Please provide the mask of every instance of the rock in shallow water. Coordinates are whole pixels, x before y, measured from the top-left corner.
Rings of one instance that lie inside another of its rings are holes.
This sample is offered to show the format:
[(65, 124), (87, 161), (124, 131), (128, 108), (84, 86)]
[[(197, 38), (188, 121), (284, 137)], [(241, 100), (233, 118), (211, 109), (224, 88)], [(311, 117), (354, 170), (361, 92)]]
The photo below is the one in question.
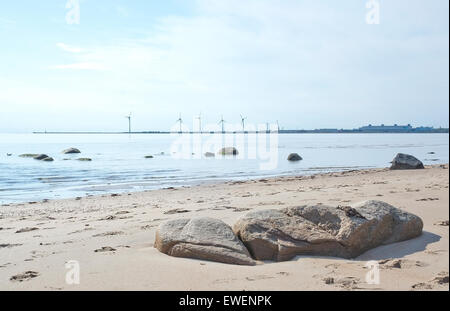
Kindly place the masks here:
[(223, 147), (225, 148), (221, 148), (217, 153), (220, 155), (238, 155), (239, 153), (237, 149), (233, 147)]
[(93, 160), (90, 158), (79, 158), (76, 160), (80, 161), (89, 162)]
[(238, 220), (233, 227), (233, 231), (243, 242), (253, 257), (258, 260), (287, 261), (298, 255), (314, 255), (353, 258), (376, 246), (402, 241), (421, 235), (423, 224), (419, 217), (402, 211), (386, 203), (379, 201), (368, 201), (353, 207), (304, 206), (274, 210), (266, 210), (250, 212)]
[(296, 153), (293, 153), (289, 154), (289, 155), (287, 159), (289, 161), (298, 161), (302, 160), (302, 157)]
[(221, 220), (205, 217), (189, 218), (170, 220), (161, 224), (156, 232), (155, 242), (154, 246), (160, 251), (171, 256), (201, 259), (214, 261), (231, 264), (244, 265), (254, 265), (255, 261), (251, 257), (248, 251), (240, 240), (234, 234), (231, 228)]
[(75, 148), (68, 148), (70, 149), (63, 150), (62, 153), (65, 154), (76, 154), (81, 153), (79, 149)]
[(399, 153), (394, 159), (390, 168), (391, 170), (412, 169), (424, 169), (424, 166), (422, 162), (413, 156), (407, 154)]
[(34, 155), (33, 159), (48, 162), (54, 161), (54, 159), (45, 154), (40, 154), (35, 156)]
[(37, 154), (30, 154), (26, 153), (28, 154), (20, 154), (19, 157), (26, 158), (33, 158), (39, 155)]

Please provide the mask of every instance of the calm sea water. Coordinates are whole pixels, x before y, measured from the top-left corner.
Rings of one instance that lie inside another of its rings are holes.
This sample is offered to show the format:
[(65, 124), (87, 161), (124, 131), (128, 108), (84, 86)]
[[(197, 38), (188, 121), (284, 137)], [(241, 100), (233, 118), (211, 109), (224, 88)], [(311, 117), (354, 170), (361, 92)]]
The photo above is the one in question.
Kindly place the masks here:
[[(0, 204), (16, 202), (38, 201), (43, 199), (66, 198), (93, 194), (126, 192), (175, 186), (198, 184), (204, 182), (245, 179), (269, 176), (297, 175), (365, 168), (386, 167), (398, 152), (412, 154), (427, 164), (449, 163), (449, 134), (279, 134), (273, 149), (267, 149), (273, 159), (271, 169), (262, 169), (261, 164), (268, 160), (258, 152), (249, 140), (247, 135), (238, 134), (233, 137), (246, 142), (240, 149), (241, 157), (224, 157), (206, 158), (199, 155), (206, 151), (217, 151), (217, 147), (205, 144), (207, 140), (222, 135), (202, 135), (203, 150), (190, 158), (177, 158), (181, 153), (174, 153), (173, 147), (180, 135), (124, 134), (80, 135), (0, 134)], [(43, 162), (32, 159), (17, 157), (23, 153), (45, 153), (54, 158), (55, 162)], [(302, 161), (293, 163), (286, 161), (287, 155), (292, 152), (297, 152), (303, 157)], [(82, 151), (82, 155), (65, 155), (60, 152), (68, 147), (76, 147)], [(80, 157), (92, 157), (92, 162), (81, 162), (74, 159)], [(145, 155), (154, 155), (153, 159), (144, 159)], [(250, 155), (252, 150), (256, 152), (256, 158)]]

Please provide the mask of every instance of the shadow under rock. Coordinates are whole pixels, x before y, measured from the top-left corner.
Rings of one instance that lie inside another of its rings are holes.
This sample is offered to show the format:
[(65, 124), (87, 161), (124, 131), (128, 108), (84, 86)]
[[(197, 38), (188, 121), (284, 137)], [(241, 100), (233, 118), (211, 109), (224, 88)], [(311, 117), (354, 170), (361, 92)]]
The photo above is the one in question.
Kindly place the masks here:
[(439, 241), (441, 238), (441, 236), (435, 234), (427, 231), (423, 231), (421, 236), (416, 238), (404, 241), (386, 245), (379, 246), (373, 249), (369, 250), (361, 255), (355, 258), (354, 260), (366, 261), (373, 260), (378, 260), (394, 258), (401, 258), (408, 255), (418, 252), (426, 250), (427, 245)]

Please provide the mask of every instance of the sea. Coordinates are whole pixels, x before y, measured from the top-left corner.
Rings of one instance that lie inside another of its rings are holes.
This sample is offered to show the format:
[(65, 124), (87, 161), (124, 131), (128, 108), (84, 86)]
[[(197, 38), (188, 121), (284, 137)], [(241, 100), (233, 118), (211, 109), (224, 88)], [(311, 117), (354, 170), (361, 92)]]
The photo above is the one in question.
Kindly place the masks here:
[[(244, 180), (278, 176), (301, 175), (362, 169), (388, 167), (397, 153), (407, 153), (415, 156), (426, 165), (449, 163), (449, 134), (364, 134), (360, 133), (342, 134), (183, 134), (0, 134), (0, 204), (35, 202), (47, 199), (60, 199), (91, 195), (132, 192), (163, 188), (188, 186), (216, 182)], [(238, 155), (206, 157), (205, 152), (216, 153), (222, 147), (237, 147)], [(46, 154), (54, 159), (51, 163), (18, 156), (25, 153)], [(288, 154), (296, 152), (304, 159), (297, 162), (287, 161)], [(82, 154), (62, 154), (63, 150), (71, 147), (78, 148)], [(89, 158), (93, 161), (79, 161), (78, 158)]]

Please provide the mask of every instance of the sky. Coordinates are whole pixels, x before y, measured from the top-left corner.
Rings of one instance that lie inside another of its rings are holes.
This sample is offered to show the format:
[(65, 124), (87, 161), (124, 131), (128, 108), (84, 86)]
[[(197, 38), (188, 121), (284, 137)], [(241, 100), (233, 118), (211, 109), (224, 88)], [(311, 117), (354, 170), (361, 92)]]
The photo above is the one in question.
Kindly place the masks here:
[[(132, 130), (168, 130), (174, 126), (180, 113), (187, 128), (195, 127), (195, 117), (201, 113), (203, 125), (217, 124), (222, 115), (228, 124), (239, 124), (241, 115), (247, 117), (247, 124), (279, 123), (284, 129), (354, 128), (368, 124), (405, 124), (449, 127), (449, 0), (345, 0), (42, 0), (38, 1), (24, 0), (0, 2), (0, 132), (63, 131), (126, 131), (129, 127), (125, 116), (132, 112)], [(371, 1), (379, 4), (379, 23), (367, 23), (367, 16), (376, 6), (365, 7)], [(73, 13), (79, 3), (79, 20)]]

